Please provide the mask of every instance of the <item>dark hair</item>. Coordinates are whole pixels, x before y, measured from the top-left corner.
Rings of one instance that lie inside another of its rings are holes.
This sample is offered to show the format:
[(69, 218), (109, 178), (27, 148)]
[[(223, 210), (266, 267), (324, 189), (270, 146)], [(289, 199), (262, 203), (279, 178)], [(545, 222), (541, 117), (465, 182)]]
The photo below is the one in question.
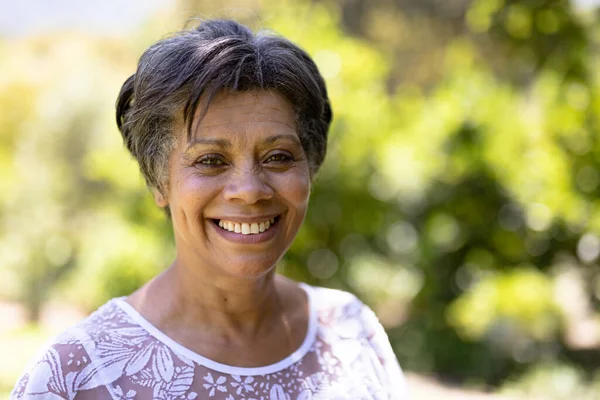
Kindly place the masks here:
[(194, 117), (201, 103), (205, 105), (200, 115), (202, 117), (215, 95), (221, 91), (273, 90), (283, 96), (294, 106), (299, 137), (308, 160), (311, 175), (316, 174), (326, 155), (327, 136), (332, 117), (332, 113), (324, 80), (310, 56), (300, 48), (283, 37), (263, 32), (255, 35), (246, 27), (232, 20), (206, 20), (193, 30), (180, 32), (176, 35), (162, 40), (151, 46), (140, 58), (136, 73), (127, 79), (121, 88), (116, 105), (116, 119), (126, 147), (137, 160), (148, 185), (162, 191), (162, 186), (168, 179), (168, 156), (175, 145), (174, 124), (182, 117), (187, 127), (188, 141), (191, 137)]

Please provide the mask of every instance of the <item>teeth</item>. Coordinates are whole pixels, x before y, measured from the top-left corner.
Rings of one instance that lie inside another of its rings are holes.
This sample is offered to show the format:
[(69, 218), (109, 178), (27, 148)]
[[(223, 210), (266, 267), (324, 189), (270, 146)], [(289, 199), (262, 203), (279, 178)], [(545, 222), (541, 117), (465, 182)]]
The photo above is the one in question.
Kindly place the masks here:
[(274, 218), (262, 222), (248, 223), (235, 223), (230, 221), (222, 220), (218, 222), (219, 227), (223, 228), (225, 230), (245, 235), (256, 234), (261, 233), (267, 230), (272, 226), (274, 222)]
[(242, 223), (241, 226), (241, 233), (245, 235), (251, 234), (250, 233), (250, 225), (246, 223)]

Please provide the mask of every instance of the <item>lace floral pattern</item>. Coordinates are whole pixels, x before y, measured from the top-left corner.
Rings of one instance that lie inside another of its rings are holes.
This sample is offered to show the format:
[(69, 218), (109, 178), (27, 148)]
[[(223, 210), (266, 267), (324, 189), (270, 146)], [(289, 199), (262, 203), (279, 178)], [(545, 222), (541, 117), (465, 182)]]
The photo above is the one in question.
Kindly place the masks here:
[(135, 399), (156, 399), (273, 400), (366, 399), (406, 399), (403, 376), (382, 327), (371, 310), (350, 294), (329, 289), (305, 287), (314, 311), (314, 337), (307, 337), (304, 352), (297, 357), (268, 367), (252, 369), (220, 366), (172, 342), (125, 307), (123, 301), (114, 298), (80, 323), (60, 336), (19, 380), (11, 395), (11, 399), (68, 399), (107, 398), (128, 400)]

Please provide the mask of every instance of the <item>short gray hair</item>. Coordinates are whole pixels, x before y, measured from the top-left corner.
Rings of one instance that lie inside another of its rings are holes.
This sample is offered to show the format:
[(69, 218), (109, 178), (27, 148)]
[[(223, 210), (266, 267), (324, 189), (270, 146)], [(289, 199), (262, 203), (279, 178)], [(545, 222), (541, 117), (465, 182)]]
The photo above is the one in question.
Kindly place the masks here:
[(174, 124), (182, 118), (187, 127), (188, 141), (191, 137), (193, 120), (203, 98), (207, 104), (201, 112), (201, 118), (216, 94), (224, 90), (238, 92), (254, 90), (273, 90), (288, 100), (295, 108), (299, 138), (308, 159), (311, 176), (315, 174), (323, 162), (326, 152), (328, 131), (333, 116), (324, 80), (314, 62), (306, 52), (285, 38), (266, 32), (255, 34), (247, 27), (231, 20), (206, 20), (193, 30), (182, 32), (153, 44), (140, 58), (136, 73), (127, 79), (121, 88), (116, 105), (116, 119), (126, 147), (138, 162), (147, 185), (162, 192), (164, 183), (168, 181), (168, 157), (177, 141), (173, 132)]

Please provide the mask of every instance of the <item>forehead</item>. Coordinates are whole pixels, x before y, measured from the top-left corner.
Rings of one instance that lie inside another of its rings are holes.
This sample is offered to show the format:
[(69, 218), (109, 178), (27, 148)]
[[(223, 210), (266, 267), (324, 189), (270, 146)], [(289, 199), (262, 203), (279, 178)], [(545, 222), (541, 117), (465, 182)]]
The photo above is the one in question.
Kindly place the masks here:
[(194, 136), (202, 136), (206, 132), (233, 131), (249, 129), (256, 126), (277, 128), (277, 127), (295, 130), (296, 126), (294, 109), (290, 102), (278, 93), (270, 91), (251, 91), (247, 92), (219, 93), (211, 102), (204, 116), (200, 121), (195, 123)]

